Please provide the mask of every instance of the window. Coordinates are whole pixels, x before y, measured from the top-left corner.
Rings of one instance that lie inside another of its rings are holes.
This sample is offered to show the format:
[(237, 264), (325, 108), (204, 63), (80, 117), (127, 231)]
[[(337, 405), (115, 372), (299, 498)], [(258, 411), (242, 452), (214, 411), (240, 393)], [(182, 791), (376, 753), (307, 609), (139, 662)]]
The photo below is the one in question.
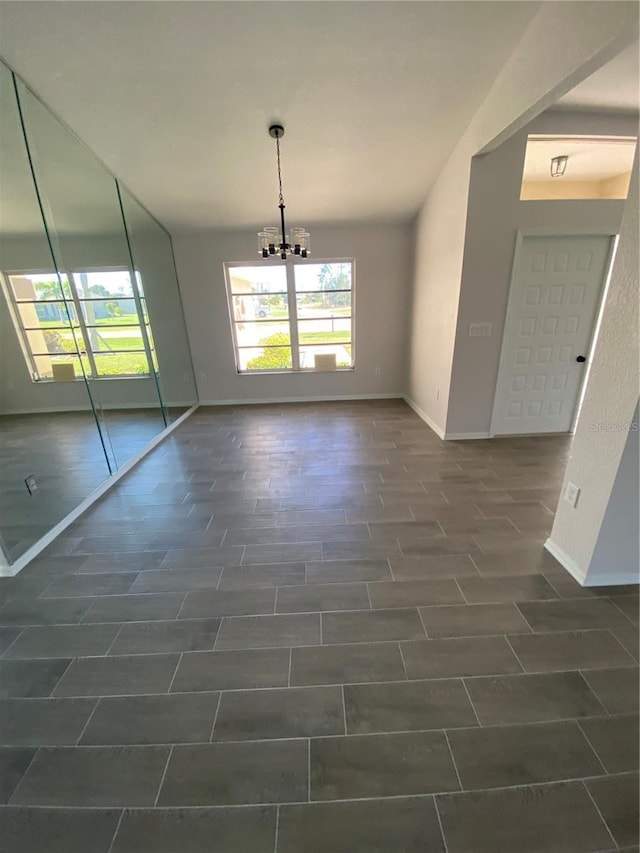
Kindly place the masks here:
[(70, 379), (76, 377), (102, 378), (148, 376), (157, 368), (150, 325), (140, 278), (137, 273), (135, 290), (127, 269), (102, 269), (65, 272), (28, 272), (3, 274), (5, 292), (33, 381), (47, 381), (59, 378)]
[(238, 372), (323, 370), (352, 368), (354, 364), (353, 315), (353, 276), (354, 262), (350, 260), (333, 260), (314, 263), (298, 262), (259, 264), (224, 264), (236, 361)]

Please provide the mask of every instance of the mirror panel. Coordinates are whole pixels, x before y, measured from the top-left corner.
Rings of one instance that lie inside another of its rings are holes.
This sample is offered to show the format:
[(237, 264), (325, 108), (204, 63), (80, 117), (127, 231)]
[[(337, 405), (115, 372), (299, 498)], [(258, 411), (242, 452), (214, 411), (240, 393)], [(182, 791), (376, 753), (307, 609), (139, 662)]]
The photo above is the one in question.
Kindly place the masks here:
[(129, 192), (121, 186), (101, 162), (6, 66), (0, 64), (0, 181), (3, 193), (0, 215), (0, 493), (0, 574), (123, 465), (137, 456), (173, 421), (197, 402), (197, 392), (181, 304), (170, 237)]
[[(57, 275), (31, 172), (12, 75), (7, 67), (0, 64), (0, 184), (3, 193), (0, 208), (0, 419), (0, 532), (4, 562), (11, 564), (67, 515), (110, 474), (88, 389), (80, 368), (81, 337), (66, 281)], [(53, 375), (66, 363), (74, 364), (79, 380), (73, 383), (57, 381)]]

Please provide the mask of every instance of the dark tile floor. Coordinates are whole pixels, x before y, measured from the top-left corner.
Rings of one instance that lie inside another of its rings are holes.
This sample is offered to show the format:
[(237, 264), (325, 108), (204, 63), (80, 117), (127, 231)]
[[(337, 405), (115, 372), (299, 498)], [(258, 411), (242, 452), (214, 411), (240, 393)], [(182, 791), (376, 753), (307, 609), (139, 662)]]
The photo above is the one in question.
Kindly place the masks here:
[(541, 548), (550, 528), (569, 444), (564, 436), (443, 443), (401, 402), (200, 409), (20, 576), (0, 582), (1, 837), (5, 853), (204, 853), (581, 853), (638, 849), (638, 593), (635, 587), (584, 590)]

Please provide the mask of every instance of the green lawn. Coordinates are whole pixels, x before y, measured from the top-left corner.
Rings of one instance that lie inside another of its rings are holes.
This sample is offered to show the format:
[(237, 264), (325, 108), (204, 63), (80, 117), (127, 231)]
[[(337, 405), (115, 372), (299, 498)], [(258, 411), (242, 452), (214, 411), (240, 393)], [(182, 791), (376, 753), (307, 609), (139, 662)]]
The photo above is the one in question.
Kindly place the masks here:
[[(117, 317), (102, 318), (95, 321), (98, 326), (117, 326), (138, 325), (138, 318), (136, 314), (127, 314)], [(62, 332), (69, 328), (64, 322), (59, 320), (52, 321), (40, 320), (39, 325), (42, 329), (53, 328), (58, 328)], [(58, 327), (65, 326), (64, 330)]]
[(325, 331), (321, 332), (304, 332), (300, 333), (299, 340), (301, 344), (343, 343), (346, 344), (350, 343), (350, 333), (347, 331)]

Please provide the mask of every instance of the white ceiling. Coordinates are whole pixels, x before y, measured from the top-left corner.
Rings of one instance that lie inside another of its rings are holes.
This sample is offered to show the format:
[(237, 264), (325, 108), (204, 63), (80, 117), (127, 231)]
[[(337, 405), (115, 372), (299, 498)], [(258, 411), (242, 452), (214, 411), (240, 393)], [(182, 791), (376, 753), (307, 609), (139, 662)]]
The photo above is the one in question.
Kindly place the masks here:
[[(555, 182), (559, 180), (568, 181), (600, 181), (631, 172), (636, 144), (635, 139), (626, 139), (574, 137), (572, 138), (530, 138), (527, 143), (523, 176), (523, 181), (546, 181)], [(569, 157), (563, 178), (550, 178), (550, 162), (553, 157), (567, 155)]]
[(0, 50), (9, 64), (171, 231), (275, 224), (277, 197), (274, 142), (267, 135), (267, 126), (276, 118), (287, 126), (282, 148), (285, 199), (291, 224), (326, 222), (407, 219), (416, 213), (435, 175), (474, 114), (535, 11), (534, 2), (92, 2), (2, 2)]
[(609, 111), (637, 113), (640, 105), (639, 84), (639, 45), (637, 41), (559, 100), (556, 105), (558, 108), (575, 110), (580, 109), (588, 111)]

